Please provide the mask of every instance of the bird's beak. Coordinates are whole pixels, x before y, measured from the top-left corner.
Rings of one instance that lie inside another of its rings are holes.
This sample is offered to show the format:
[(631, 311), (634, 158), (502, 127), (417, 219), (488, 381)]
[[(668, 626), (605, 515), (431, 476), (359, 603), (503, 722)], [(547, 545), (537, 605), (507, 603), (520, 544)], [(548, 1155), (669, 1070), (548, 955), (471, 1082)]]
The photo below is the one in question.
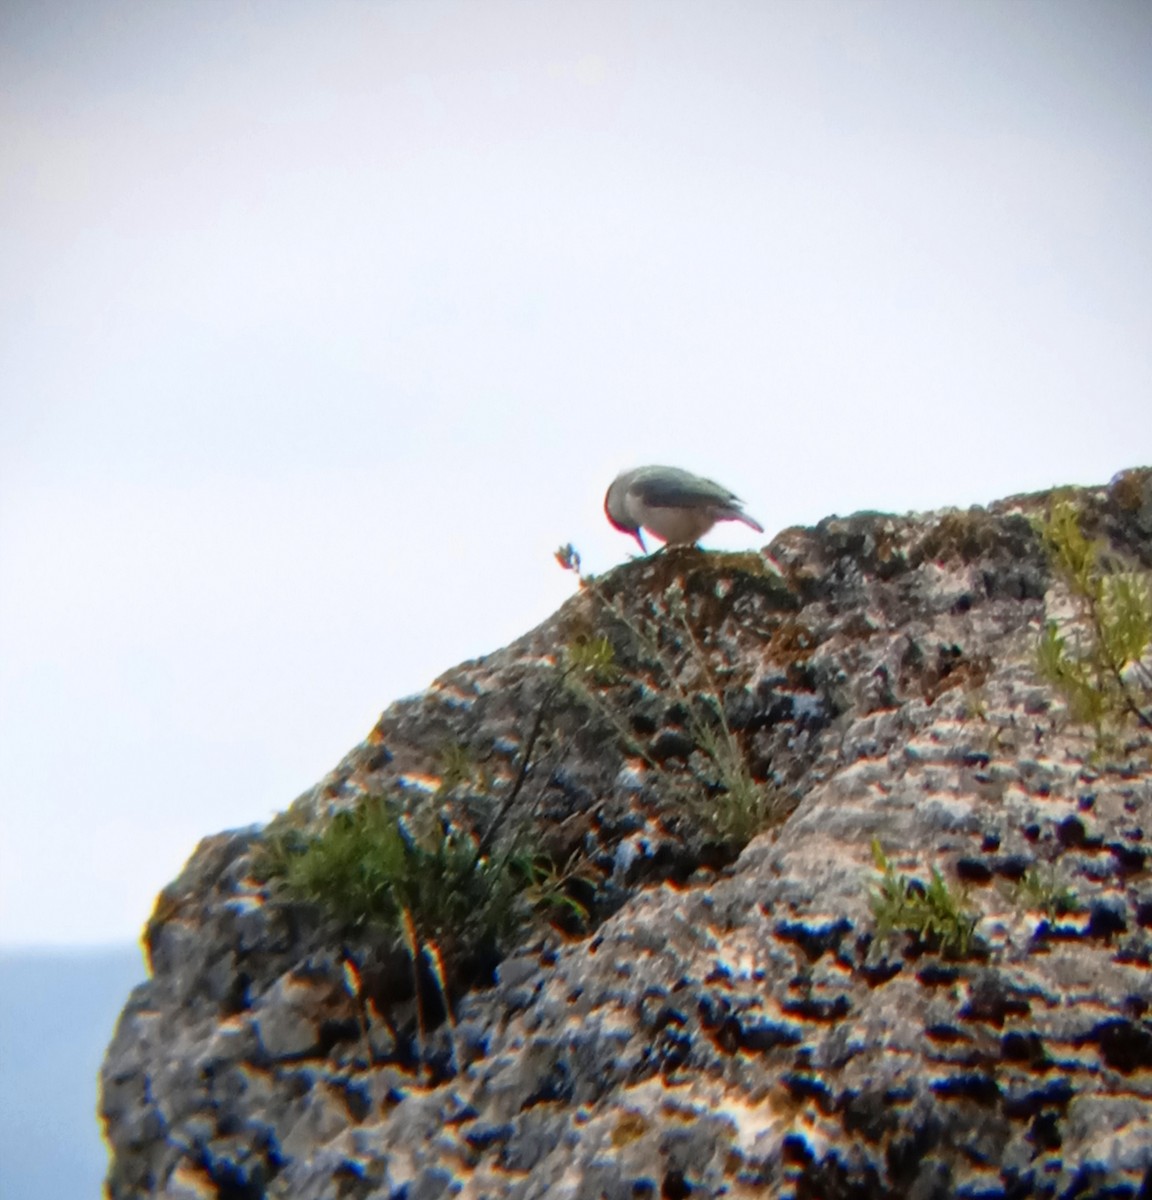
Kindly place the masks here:
[(641, 530), (638, 528), (632, 531), (632, 534), (637, 541), (643, 553), (647, 555), (647, 548), (642, 536)]

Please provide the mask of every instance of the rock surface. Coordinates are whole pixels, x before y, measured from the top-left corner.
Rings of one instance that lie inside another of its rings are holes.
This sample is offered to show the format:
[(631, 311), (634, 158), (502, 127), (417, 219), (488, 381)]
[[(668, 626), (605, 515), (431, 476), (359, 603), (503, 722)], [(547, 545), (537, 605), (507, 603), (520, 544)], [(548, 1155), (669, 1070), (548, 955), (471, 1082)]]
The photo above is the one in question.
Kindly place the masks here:
[[(1148, 747), (1136, 737), (1105, 761), (1032, 666), (1043, 622), (1071, 614), (1030, 521), (1049, 501), (1038, 494), (975, 509), (905, 517), (863, 514), (782, 532), (769, 548), (780, 578), (757, 556), (670, 553), (619, 567), (509, 648), (446, 673), (424, 695), (392, 705), (366, 740), (277, 821), (312, 829), (368, 794), (398, 795), (414, 817), (437, 808), (480, 834), (513, 791), (532, 728), (567, 644), (607, 630), (623, 674), (592, 698), (564, 690), (552, 705), (508, 819), (561, 863), (578, 860), (591, 916), (585, 928), (530, 925), (499, 961), (456, 978), (454, 1027), (413, 996), (411, 964), (394, 948), (339, 928), (253, 871), (264, 830), (208, 837), (158, 903), (146, 935), (153, 976), (129, 998), (102, 1071), (102, 1111), (113, 1155), (107, 1190), (113, 1199), (435, 1200), (440, 1197), (952, 1197), (1152, 1196), (1152, 808)], [(928, 938), (878, 932), (869, 897), (878, 884), (874, 838), (898, 873), (963, 889), (977, 922), (968, 950), (950, 955)], [(712, 816), (724, 801), (690, 711), (698, 693), (718, 695), (751, 774), (774, 791), (779, 818), (738, 853)], [(1152, 471), (1131, 471), (1106, 488), (1076, 492), (1091, 532), (1152, 567)], [(440, 789), (445, 746), (463, 746), (484, 763), (484, 784)], [(659, 626), (660, 660), (644, 655), (607, 609)], [(1020, 879), (1047, 879), (1075, 898), (1074, 912), (1043, 911)], [(363, 1005), (349, 983), (348, 962), (361, 973)]]

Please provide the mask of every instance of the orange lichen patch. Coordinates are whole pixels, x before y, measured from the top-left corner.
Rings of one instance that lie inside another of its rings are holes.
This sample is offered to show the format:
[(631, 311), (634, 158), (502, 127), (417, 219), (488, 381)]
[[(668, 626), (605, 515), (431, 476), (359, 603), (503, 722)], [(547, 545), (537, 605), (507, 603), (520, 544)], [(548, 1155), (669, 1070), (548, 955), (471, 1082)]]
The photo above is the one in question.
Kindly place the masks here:
[(215, 1200), (219, 1193), (216, 1185), (207, 1171), (199, 1166), (193, 1166), (182, 1163), (172, 1173), (165, 1190), (190, 1200), (194, 1197), (202, 1197), (206, 1200)]
[(767, 656), (770, 661), (788, 664), (800, 664), (806, 661), (818, 646), (818, 640), (815, 634), (801, 622), (794, 620), (786, 620), (772, 633), (767, 649)]
[(185, 912), (192, 907), (189, 896), (178, 894), (173, 888), (166, 888), (158, 894), (153, 910), (147, 921), (141, 934), (140, 941), (149, 971), (154, 972), (155, 968), (152, 952), (152, 947), (157, 935), (164, 926), (181, 919), (190, 924), (193, 915)]
[(442, 781), (440, 776), (431, 774), (422, 775), (411, 773), (406, 773), (398, 777), (397, 782), (399, 786), (430, 793), (436, 792), (440, 787)]
[(763, 1137), (780, 1129), (780, 1122), (777, 1108), (773, 1103), (774, 1090), (766, 1093), (761, 1102), (750, 1101), (748, 1094), (732, 1089), (725, 1092), (722, 1110), (734, 1127), (736, 1145), (747, 1153)]
[(471, 681), (472, 686), (467, 688), (460, 685), (460, 681), (455, 678), (441, 677), (428, 688), (426, 693), (429, 697), (433, 696), (452, 707), (467, 708), (472, 706), (481, 690), (476, 681)]
[[(179, 879), (163, 889), (158, 895), (152, 912), (144, 928), (143, 939), (150, 969), (152, 968), (150, 946), (158, 931), (165, 925), (175, 920), (196, 921), (206, 897), (191, 884)], [(235, 837), (229, 833), (202, 839), (196, 850), (197, 857), (206, 864), (204, 878), (215, 883), (235, 852)]]
[(649, 1130), (649, 1122), (641, 1113), (634, 1110), (625, 1110), (620, 1116), (611, 1135), (611, 1144), (617, 1149), (642, 1137)]
[(925, 669), (921, 682), (922, 694), (929, 706), (948, 691), (959, 687), (976, 689), (984, 685), (990, 672), (990, 662), (984, 655), (974, 659), (963, 657), (956, 659), (943, 659)]
[(378, 722), (369, 733), (365, 739), (365, 745), (375, 746), (383, 743), (385, 739), (380, 723)]
[(643, 786), (650, 773), (648, 761), (641, 757), (627, 756), (622, 763), (617, 778), (617, 783), (622, 787), (629, 790), (638, 790)]
[(766, 1106), (772, 1114), (778, 1118), (790, 1119), (801, 1109), (802, 1103), (795, 1094), (781, 1083), (777, 1082), (769, 1091), (766, 1097)]
[(187, 899), (171, 888), (165, 888), (158, 894), (151, 914), (147, 924), (148, 930), (163, 925), (178, 916)]
[(327, 978), (317, 980), (302, 974), (287, 976), (283, 993), (284, 1003), (305, 1014), (316, 1023), (330, 1019), (346, 1019), (355, 1015), (355, 998), (348, 993), (342, 978), (339, 982)]

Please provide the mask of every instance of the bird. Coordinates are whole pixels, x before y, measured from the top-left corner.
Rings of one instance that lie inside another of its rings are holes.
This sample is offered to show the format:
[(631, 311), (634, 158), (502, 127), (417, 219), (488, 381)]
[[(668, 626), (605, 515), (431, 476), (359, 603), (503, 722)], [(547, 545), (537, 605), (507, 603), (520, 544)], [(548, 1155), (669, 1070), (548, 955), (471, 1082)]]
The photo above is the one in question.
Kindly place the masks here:
[(612, 482), (605, 495), (604, 508), (608, 521), (618, 530), (635, 537), (643, 552), (648, 553), (641, 531), (645, 530), (670, 546), (692, 546), (719, 521), (739, 521), (763, 534), (763, 527), (743, 510), (743, 502), (724, 486), (680, 468), (651, 465), (624, 471)]

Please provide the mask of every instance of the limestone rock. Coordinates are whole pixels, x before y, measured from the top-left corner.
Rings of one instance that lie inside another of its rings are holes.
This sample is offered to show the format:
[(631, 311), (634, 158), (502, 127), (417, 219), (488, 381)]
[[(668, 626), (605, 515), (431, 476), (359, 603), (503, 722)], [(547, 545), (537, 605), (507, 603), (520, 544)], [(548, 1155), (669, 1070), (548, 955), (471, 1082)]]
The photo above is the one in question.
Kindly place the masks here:
[[(1139, 736), (1105, 761), (1033, 668), (1044, 620), (1069, 608), (1029, 521), (1049, 500), (1039, 494), (971, 510), (902, 517), (867, 513), (782, 532), (768, 548), (781, 577), (756, 557), (674, 552), (619, 567), (512, 646), (446, 673), (423, 695), (392, 705), (366, 740), (274, 824), (312, 830), (369, 794), (398, 795), (415, 820), (438, 809), (482, 836), (515, 789), (532, 731), (567, 644), (613, 625), (607, 602), (655, 628), (664, 673), (625, 634), (616, 638), (617, 677), (598, 707), (573, 692), (559, 692), (507, 818), (561, 862), (577, 857), (588, 879), (589, 926), (533, 924), (501, 956), (456, 977), (454, 1025), (444, 1022), (402, 952), (288, 897), (253, 870), (266, 830), (209, 837), (159, 900), (147, 933), (153, 976), (129, 998), (104, 1065), (102, 1109), (113, 1157), (108, 1186), (112, 1200), (213, 1196), (236, 1200), (674, 1197), (1044, 1197), (1152, 1195), (1152, 867), (1152, 774)], [(868, 895), (878, 884), (873, 839), (899, 873), (964, 887), (977, 920), (967, 952), (948, 956), (928, 939), (879, 933)], [(701, 746), (699, 696), (713, 696), (756, 779), (775, 789), (780, 818), (739, 851), (708, 811), (723, 802)], [(1077, 492), (1094, 532), (1146, 567), (1152, 566), (1152, 471), (1128, 471), (1107, 488)], [(484, 784), (440, 791), (444, 746), (465, 746), (483, 765)], [(1041, 873), (1075, 896), (1074, 912), (1034, 908), (1021, 881)]]

